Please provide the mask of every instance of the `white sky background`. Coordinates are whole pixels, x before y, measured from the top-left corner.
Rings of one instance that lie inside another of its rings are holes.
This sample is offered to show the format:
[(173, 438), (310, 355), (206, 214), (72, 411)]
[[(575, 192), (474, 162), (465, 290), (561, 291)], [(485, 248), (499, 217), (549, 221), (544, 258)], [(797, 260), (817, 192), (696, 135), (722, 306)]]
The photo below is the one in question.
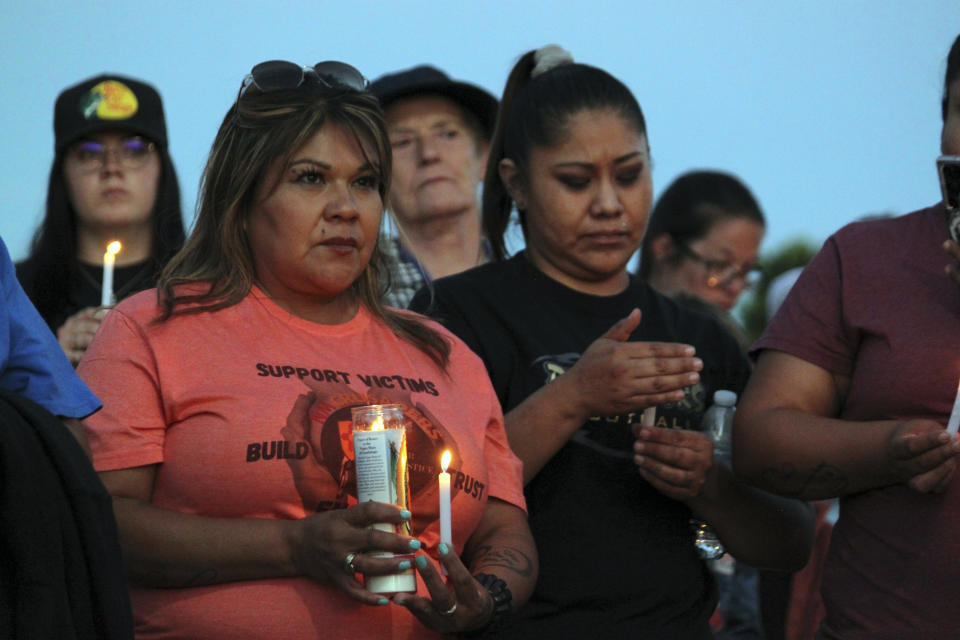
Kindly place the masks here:
[(52, 105), (62, 88), (104, 71), (134, 76), (156, 85), (164, 99), (171, 151), (180, 179), (186, 223), (192, 221), (199, 176), (213, 137), (245, 74), (256, 62), (279, 58), (307, 64), (330, 58), (349, 62), (371, 77), (428, 61), (499, 96), (511, 66), (522, 52), (549, 43), (562, 44), (579, 60), (608, 70), (634, 90), (646, 114), (654, 164), (654, 185), (657, 192), (678, 175), (693, 168), (718, 168), (738, 174), (752, 189), (768, 217), (767, 251), (799, 235), (818, 243), (842, 224), (872, 212), (905, 213), (940, 200), (934, 161), (939, 152), (940, 104), (946, 52), (960, 29), (960, 3), (955, 0), (811, 0), (773, 3), (759, 0), (662, 2), (455, 1), (440, 9), (435, 2), (220, 1), (0, 0), (0, 64), (3, 74), (0, 122), (6, 123), (0, 154), (0, 232), (15, 260), (25, 257), (31, 235), (42, 217), (47, 179), (53, 154)]

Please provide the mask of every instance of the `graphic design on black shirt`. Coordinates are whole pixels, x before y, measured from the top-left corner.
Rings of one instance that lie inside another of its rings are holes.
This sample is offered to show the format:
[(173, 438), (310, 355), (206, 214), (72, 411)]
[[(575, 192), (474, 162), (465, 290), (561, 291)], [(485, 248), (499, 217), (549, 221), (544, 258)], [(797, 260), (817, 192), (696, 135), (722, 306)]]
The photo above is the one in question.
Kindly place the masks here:
[[(606, 457), (628, 459), (633, 457), (632, 447), (634, 439), (631, 425), (639, 423), (642, 415), (642, 408), (637, 411), (610, 415), (593, 416), (571, 436), (571, 442), (587, 447)], [(684, 398), (677, 402), (663, 404), (657, 407), (657, 420), (655, 426), (663, 428), (686, 429), (697, 429), (700, 417), (706, 408), (705, 401), (706, 392), (701, 382), (684, 388)], [(571, 368), (579, 360), (581, 353), (563, 353), (538, 357), (533, 363), (534, 368), (539, 368), (542, 372), (545, 384), (551, 382)]]

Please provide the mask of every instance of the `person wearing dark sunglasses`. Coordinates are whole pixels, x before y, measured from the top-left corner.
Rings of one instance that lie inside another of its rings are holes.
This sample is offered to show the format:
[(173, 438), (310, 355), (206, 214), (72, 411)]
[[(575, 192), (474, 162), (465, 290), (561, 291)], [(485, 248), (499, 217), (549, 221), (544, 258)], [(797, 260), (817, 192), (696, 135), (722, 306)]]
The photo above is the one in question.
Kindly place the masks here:
[[(125, 300), (109, 313), (77, 372), (102, 398), (105, 409), (85, 422), (95, 466), (113, 497), (130, 577), (138, 635), (148, 637), (165, 629), (182, 638), (425, 638), (486, 628), (528, 597), (538, 574), (536, 555), (526, 518), (521, 465), (507, 444), (500, 407), (481, 362), (463, 343), (425, 317), (383, 306), (382, 263), (376, 242), (390, 181), (391, 149), (382, 111), (360, 72), (342, 62), (325, 62), (307, 68), (282, 60), (259, 64), (247, 75), (215, 138), (206, 166), (196, 224), (185, 245), (164, 270), (157, 288)], [(406, 425), (411, 510), (371, 501), (358, 505), (350, 415), (356, 405), (401, 403)], [(440, 540), (437, 477), (444, 450), (452, 452), (452, 538)], [(413, 570), (420, 576), (416, 593), (373, 593), (364, 586), (365, 577)], [(411, 537), (372, 529), (371, 524), (409, 522)]]
[(97, 75), (64, 90), (57, 98), (54, 116), (55, 153), (48, 186), (45, 217), (36, 232), (27, 258), (16, 266), (19, 280), (73, 364), (79, 363), (105, 312), (102, 303), (103, 258), (107, 245), (114, 240), (122, 242), (113, 277), (113, 295), (117, 300), (152, 286), (165, 262), (181, 247), (185, 237), (177, 177), (168, 150), (167, 134), (161, 97), (154, 87), (134, 79), (115, 75)]
[[(816, 638), (891, 638), (915, 640), (956, 636), (960, 623), (960, 611), (949, 604), (960, 587), (960, 572), (954, 559), (960, 551), (960, 475), (957, 470), (960, 439), (949, 427), (955, 418), (960, 355), (959, 245), (951, 240), (946, 203), (942, 201), (899, 216), (874, 216), (847, 224), (830, 236), (805, 268), (751, 351), (757, 366), (736, 413), (734, 467), (739, 476), (767, 490), (811, 500), (839, 499), (839, 511), (823, 564), (820, 591), (824, 610)], [(955, 35), (944, 62), (928, 65), (943, 73), (940, 155), (960, 155), (960, 35)], [(929, 155), (930, 177), (936, 179), (936, 144), (931, 140)]]

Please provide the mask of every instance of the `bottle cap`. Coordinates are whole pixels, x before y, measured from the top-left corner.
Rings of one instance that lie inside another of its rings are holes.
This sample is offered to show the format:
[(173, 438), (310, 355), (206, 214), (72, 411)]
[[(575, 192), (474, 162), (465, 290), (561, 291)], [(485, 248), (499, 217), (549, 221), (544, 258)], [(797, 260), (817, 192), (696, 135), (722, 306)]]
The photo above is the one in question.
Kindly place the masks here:
[(729, 407), (735, 406), (737, 399), (737, 395), (735, 392), (727, 390), (718, 390), (714, 392), (713, 399), (714, 404)]

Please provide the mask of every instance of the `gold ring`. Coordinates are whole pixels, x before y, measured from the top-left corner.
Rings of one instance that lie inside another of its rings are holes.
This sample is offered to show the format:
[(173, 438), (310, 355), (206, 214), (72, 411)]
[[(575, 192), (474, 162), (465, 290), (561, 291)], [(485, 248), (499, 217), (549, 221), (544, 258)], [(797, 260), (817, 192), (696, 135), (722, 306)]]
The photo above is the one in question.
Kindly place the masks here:
[(357, 570), (355, 566), (354, 562), (358, 554), (351, 552), (345, 557), (344, 562), (344, 567), (345, 571), (352, 575), (357, 573)]
[(452, 616), (455, 612), (457, 608), (457, 602), (455, 601), (451, 607), (447, 610), (440, 612), (442, 616)]

